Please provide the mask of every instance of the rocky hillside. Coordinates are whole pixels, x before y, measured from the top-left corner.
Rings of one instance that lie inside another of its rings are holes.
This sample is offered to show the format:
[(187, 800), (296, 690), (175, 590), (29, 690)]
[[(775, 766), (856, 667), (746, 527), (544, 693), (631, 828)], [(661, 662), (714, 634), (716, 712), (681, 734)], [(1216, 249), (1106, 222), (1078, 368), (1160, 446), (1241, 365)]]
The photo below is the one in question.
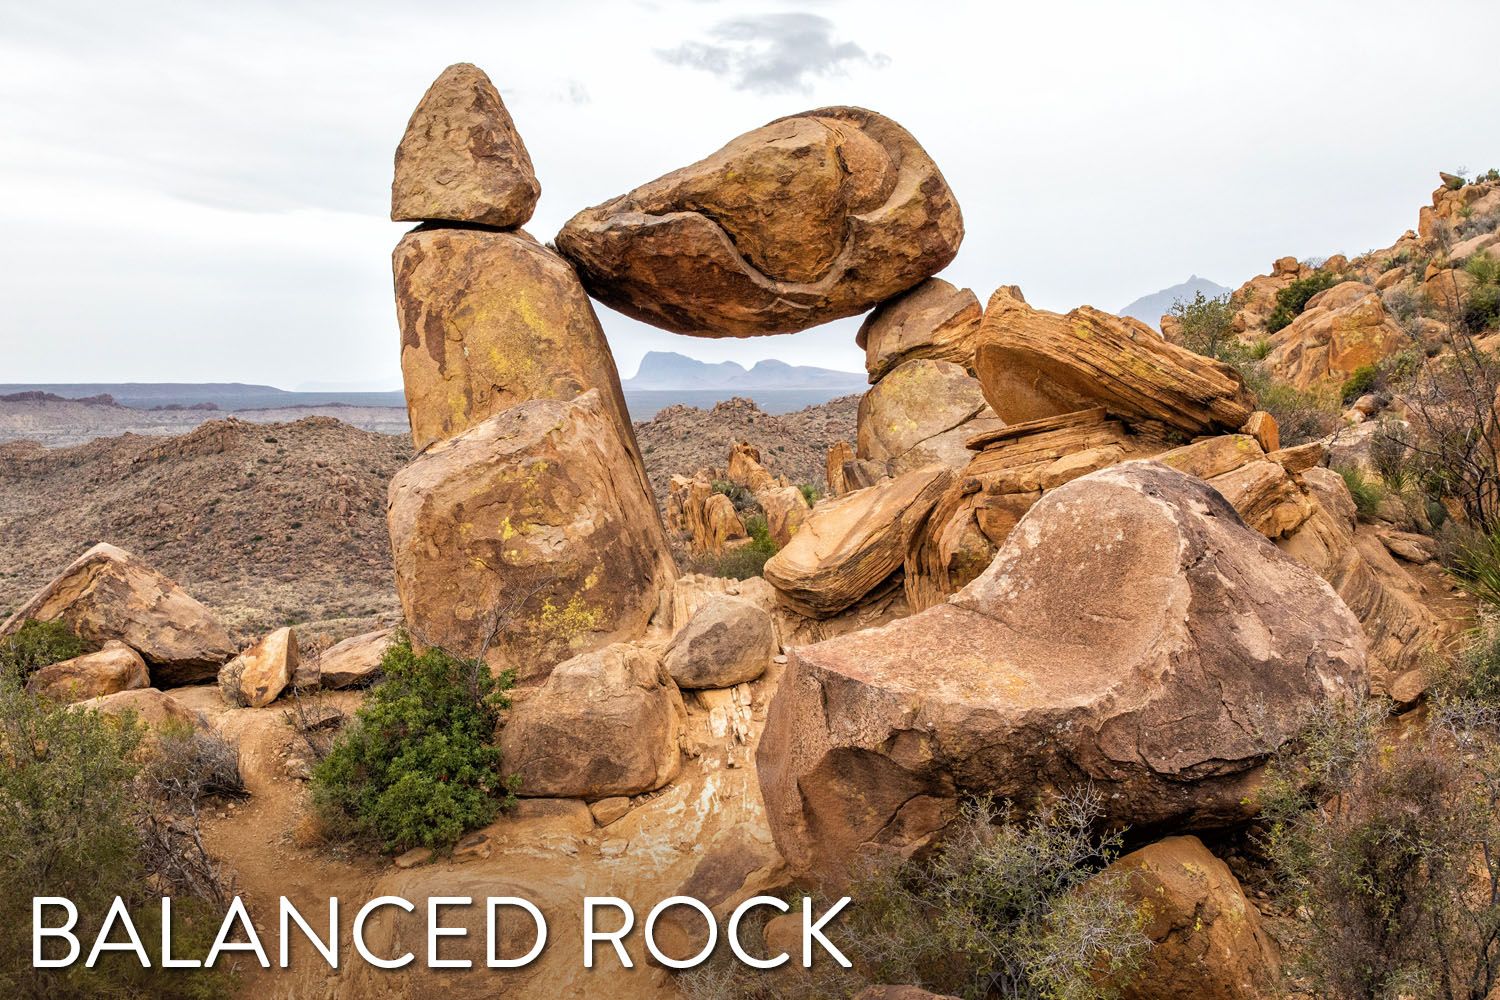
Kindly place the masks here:
[(104, 540), (144, 556), (217, 611), (232, 631), (250, 633), (291, 621), (389, 613), (395, 610), (384, 511), (388, 479), (410, 455), (408, 438), (363, 431), (329, 417), (310, 417), (288, 423), (254, 424), (234, 419), (210, 421), (181, 436), (163, 437), (130, 434), (52, 451), (30, 441), (0, 444), (0, 612), (8, 613), (89, 546)]
[(826, 452), (838, 440), (854, 441), (859, 396), (850, 395), (784, 415), (765, 414), (752, 400), (738, 397), (718, 404), (709, 410), (677, 405), (659, 411), (653, 420), (634, 424), (657, 503), (664, 504), (672, 474), (690, 475), (700, 468), (722, 466), (732, 446), (745, 440), (757, 448), (768, 471), (799, 484), (811, 484), (821, 492), (826, 489)]

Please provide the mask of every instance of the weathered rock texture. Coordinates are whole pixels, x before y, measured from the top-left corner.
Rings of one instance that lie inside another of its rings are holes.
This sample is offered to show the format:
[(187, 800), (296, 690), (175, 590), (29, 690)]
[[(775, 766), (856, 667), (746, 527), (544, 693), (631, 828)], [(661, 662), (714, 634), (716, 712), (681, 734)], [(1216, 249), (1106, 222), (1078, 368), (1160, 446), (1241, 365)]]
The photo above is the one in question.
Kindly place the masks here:
[(1272, 349), (1264, 363), (1274, 375), (1302, 388), (1311, 388), (1333, 381), (1342, 382), (1363, 366), (1373, 365), (1411, 344), (1411, 339), (1384, 306), (1380, 292), (1365, 283), (1351, 279), (1312, 296), (1303, 312), (1288, 326), (1271, 336)]
[(1365, 688), (1364, 639), (1357, 621), (1325, 582), (1247, 528), (1222, 497), (1199, 481), (1157, 463), (1133, 462), (1094, 473), (1049, 493), (1021, 521), (986, 572), (946, 603), (890, 625), (794, 649), (771, 707), (758, 755), (762, 788), (776, 840), (793, 871), (833, 880), (867, 843), (913, 849), (946, 825), (961, 794), (988, 793), (1027, 805), (1048, 792), (1091, 781), (1105, 793), (1109, 819), (1141, 828), (1222, 824), (1245, 818), (1244, 798), (1254, 769), (1301, 725), (1306, 710)]
[(141, 724), (154, 730), (202, 727), (204, 723), (202, 717), (159, 689), (153, 687), (127, 690), (78, 702), (73, 705), (74, 709), (82, 711), (96, 711), (104, 715), (120, 717), (128, 714)]
[(101, 650), (40, 668), (28, 678), (27, 687), (30, 692), (54, 701), (73, 702), (110, 695), (123, 691), (150, 687), (149, 674), (145, 663), (136, 651), (119, 641), (111, 640)]
[(398, 316), (402, 334), (402, 370), (414, 445), (421, 450), (511, 406), (534, 399), (571, 399), (589, 389), (597, 389), (633, 454), (639, 455), (613, 358), (593, 308), (570, 264), (526, 235), (468, 229), (422, 228), (405, 235), (392, 254)]
[(218, 672), (220, 689), (228, 703), (239, 707), (262, 708), (274, 701), (292, 680), (301, 662), (297, 636), (290, 627), (284, 627), (270, 633), (232, 659)]
[(763, 674), (776, 650), (774, 623), (767, 612), (751, 603), (730, 596), (712, 598), (694, 613), (685, 626), (673, 639), (665, 654), (665, 667), (679, 687), (687, 689), (723, 688), (755, 680)]
[[(860, 459), (886, 463), (899, 462), (916, 449), (924, 453), (928, 463), (950, 455), (933, 441), (986, 411), (985, 394), (980, 384), (961, 365), (946, 361), (916, 359), (901, 364), (879, 381), (860, 400), (856, 454)], [(998, 426), (996, 419), (984, 427), (961, 433), (951, 449), (958, 461), (944, 464), (966, 465), (968, 456), (963, 441), (969, 435)]]
[(908, 289), (945, 267), (954, 258), (964, 233), (960, 209), (942, 174), (913, 137), (892, 120), (860, 108), (832, 107), (786, 117), (741, 136), (711, 156), (574, 216), (556, 237), (559, 250), (577, 264), (590, 294), (628, 315), (671, 331), (702, 336), (747, 336), (791, 332), (861, 312)]
[(544, 677), (556, 663), (573, 655), (641, 634), (657, 606), (658, 594), (676, 575), (656, 508), (636, 461), (597, 389), (567, 401), (539, 399), (517, 404), (432, 447), (392, 480), (389, 519), (398, 591), (413, 638), (468, 657), (485, 653), (492, 667), (514, 669), (522, 681)]
[(395, 156), (391, 219), (411, 221), (445, 220), (507, 228), (521, 226), (530, 218), (541, 191), (529, 155), (496, 88), (482, 69), (464, 62), (448, 67), (429, 88), (411, 117)]
[(1128, 422), (1155, 422), (1191, 436), (1238, 430), (1253, 411), (1253, 398), (1234, 369), (1167, 342), (1139, 320), (1116, 317), (1085, 306), (1063, 315), (1033, 309), (1004, 287), (991, 296), (981, 326), (974, 364), (988, 402), (1007, 424), (1056, 416), (1097, 406)]
[(1124, 1000), (1260, 1000), (1278, 995), (1279, 952), (1261, 926), (1260, 916), (1228, 868), (1194, 836), (1170, 837), (1119, 858), (1106, 871), (1125, 879), (1127, 898), (1137, 904), (1144, 922), (1142, 929), (1152, 943), (1140, 966), (1120, 988)]
[(791, 608), (812, 617), (827, 617), (845, 610), (873, 590), (900, 567), (908, 545), (947, 486), (952, 474), (942, 467), (928, 467), (819, 504), (789, 543), (765, 564), (763, 575)]
[(383, 629), (347, 638), (325, 650), (317, 657), (318, 679), (320, 687), (331, 689), (362, 686), (371, 683), (379, 677), (381, 661), (393, 638), (393, 629)]
[(971, 289), (958, 289), (940, 278), (930, 278), (904, 294), (880, 305), (865, 319), (857, 333), (856, 342), (866, 353), (866, 366), (870, 382), (874, 384), (903, 362), (920, 358), (952, 362), (972, 371), (974, 350), (983, 311), (977, 297)]
[(685, 711), (679, 694), (657, 654), (636, 646), (616, 644), (572, 658), (556, 667), (543, 685), (512, 710), (501, 739), (504, 768), (520, 778), (519, 794), (528, 797), (598, 798), (634, 795), (657, 789), (674, 778), (680, 767), (680, 742)]
[(102, 542), (87, 551), (0, 626), (0, 638), (12, 633), (28, 620), (62, 620), (87, 642), (102, 643), (115, 638), (136, 650), (148, 664), (154, 684), (171, 686), (215, 678), (220, 665), (236, 652), (225, 630), (209, 611), (174, 582), (125, 550)]

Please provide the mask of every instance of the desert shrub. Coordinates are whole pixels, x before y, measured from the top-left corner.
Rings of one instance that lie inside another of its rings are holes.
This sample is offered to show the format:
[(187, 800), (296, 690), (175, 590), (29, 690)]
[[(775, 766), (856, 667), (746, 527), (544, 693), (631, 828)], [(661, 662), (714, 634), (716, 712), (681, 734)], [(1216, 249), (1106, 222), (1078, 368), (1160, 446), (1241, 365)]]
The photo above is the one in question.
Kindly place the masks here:
[(703, 553), (693, 558), (689, 564), (692, 571), (720, 577), (744, 580), (760, 575), (766, 563), (779, 549), (770, 534), (768, 522), (763, 514), (754, 514), (745, 518), (744, 524), (751, 541), (724, 550), (719, 553)]
[(1233, 330), (1234, 309), (1227, 294), (1215, 297), (1207, 297), (1199, 290), (1190, 302), (1178, 300), (1170, 307), (1169, 314), (1176, 318), (1180, 326), (1181, 345), (1199, 354), (1221, 360), (1227, 360), (1244, 352)]
[(1378, 511), (1384, 496), (1379, 484), (1366, 477), (1363, 471), (1356, 467), (1341, 467), (1337, 470), (1343, 479), (1353, 500), (1360, 517), (1371, 517)]
[(1454, 191), (1459, 190), (1465, 186), (1467, 182), (1465, 178), (1458, 174), (1445, 174), (1442, 178), (1443, 185), (1447, 190)]
[(1258, 407), (1270, 413), (1277, 422), (1282, 446), (1289, 447), (1326, 437), (1343, 425), (1337, 399), (1330, 393), (1301, 389), (1270, 374), (1262, 364), (1246, 363), (1236, 366), (1248, 386), (1255, 394)]
[(1380, 371), (1374, 363), (1358, 367), (1343, 383), (1341, 389), (1341, 398), (1344, 404), (1350, 404), (1360, 397), (1374, 391), (1378, 386), (1380, 379)]
[(512, 675), (493, 676), (481, 659), (461, 659), (433, 646), (418, 654), (404, 633), (387, 650), (380, 663), (383, 676), (326, 756), (312, 771), (313, 805), (334, 833), (367, 841), (393, 853), (419, 846), (448, 849), (468, 830), (485, 825), (514, 803), (514, 785), (500, 775), (501, 759), (494, 737), (500, 711), (507, 707)]
[(741, 516), (759, 511), (760, 505), (749, 489), (741, 484), (728, 480), (715, 480), (712, 485), (713, 491), (728, 497), (735, 509)]
[(798, 487), (808, 505), (811, 506), (816, 504), (822, 497), (822, 491), (815, 486), (809, 483), (803, 483)]
[(1500, 228), (1500, 211), (1480, 214), (1471, 213), (1468, 217), (1463, 218), (1455, 227), (1457, 238), (1466, 239), (1485, 233), (1493, 232)]
[(82, 655), (88, 651), (88, 646), (62, 621), (44, 621), (31, 620), (22, 624), (16, 632), (0, 641), (0, 673), (17, 678), (22, 678), (43, 667)]
[[(0, 996), (59, 998), (177, 998), (226, 996), (232, 989), (232, 968), (161, 971), (141, 968), (135, 956), (109, 953), (90, 971), (81, 960), (68, 969), (32, 969), (30, 899), (36, 894), (71, 898), (80, 909), (76, 933), (87, 948), (115, 896), (124, 897), (143, 941), (160, 940), (160, 894), (173, 894), (173, 944), (178, 956), (204, 955), (218, 925), (215, 910), (223, 885), (216, 879), (186, 884), (171, 877), (180, 867), (197, 863), (194, 854), (183, 854), (183, 838), (197, 840), (197, 824), (142, 777), (182, 748), (168, 736), (149, 742), (133, 718), (118, 719), (48, 703), (29, 694), (12, 678), (0, 677), (0, 856), (6, 860), (0, 867)], [(152, 833), (162, 828), (176, 829), (178, 836), (167, 842), (153, 842)], [(49, 954), (62, 955), (58, 942), (48, 942)]]
[(1255, 340), (1248, 348), (1248, 355), (1250, 360), (1256, 362), (1264, 360), (1271, 352), (1274, 348), (1274, 343), (1268, 338), (1262, 337)]
[(1459, 305), (1459, 320), (1466, 332), (1477, 334), (1500, 325), (1500, 262), (1486, 251), (1482, 251), (1469, 258), (1465, 265), (1465, 271), (1475, 280), (1475, 284)]
[(1492, 608), (1500, 609), (1500, 529), (1484, 530), (1459, 530), (1453, 532), (1452, 550), (1447, 560), (1450, 570), (1466, 592)]
[(1318, 270), (1305, 277), (1294, 280), (1291, 284), (1277, 292), (1276, 305), (1266, 322), (1267, 330), (1273, 334), (1291, 324), (1295, 318), (1303, 312), (1308, 301), (1316, 294), (1345, 280), (1344, 276), (1334, 271)]
[[(853, 904), (828, 935), (853, 963), (864, 984), (905, 983), (974, 1000), (989, 998), (1092, 1000), (1117, 995), (1116, 983), (1136, 967), (1150, 944), (1122, 879), (1099, 871), (1119, 854), (1120, 836), (1094, 832), (1102, 813), (1102, 796), (1089, 788), (1065, 796), (1026, 819), (986, 799), (966, 803), (960, 820), (930, 858), (902, 861), (874, 858), (849, 889)], [(692, 999), (848, 996), (859, 990), (846, 973), (827, 968), (804, 995), (759, 974), (739, 973), (722, 965), (682, 978)]]

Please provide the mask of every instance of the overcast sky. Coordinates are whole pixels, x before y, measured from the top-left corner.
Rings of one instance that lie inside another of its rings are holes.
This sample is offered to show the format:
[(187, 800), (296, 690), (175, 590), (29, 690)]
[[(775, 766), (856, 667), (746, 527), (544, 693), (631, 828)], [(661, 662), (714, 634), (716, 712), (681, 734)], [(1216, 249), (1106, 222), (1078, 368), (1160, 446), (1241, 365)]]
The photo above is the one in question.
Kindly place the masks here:
[[(968, 236), (947, 277), (985, 296), (998, 284), (1018, 283), (1034, 304), (1061, 310), (1086, 302), (1109, 310), (1196, 273), (1235, 286), (1282, 255), (1323, 255), (1387, 245), (1414, 223), (1441, 170), (1500, 166), (1500, 4), (1357, 0), (1276, 6), (1223, 2), (750, 2), (328, 2), (0, 2), (0, 381), (219, 381), (397, 387), (400, 373), (388, 254), (405, 227), (388, 221), (391, 157), (414, 104), (445, 64), (472, 60), (495, 79), (531, 152), (544, 192), (529, 231), (548, 240), (571, 214), (709, 153), (734, 136), (783, 114), (835, 103), (867, 106), (901, 121), (933, 155), (962, 202)], [(677, 337), (599, 308), (625, 376), (650, 348), (748, 364), (765, 357), (858, 370), (854, 319), (794, 335), (738, 341)]]

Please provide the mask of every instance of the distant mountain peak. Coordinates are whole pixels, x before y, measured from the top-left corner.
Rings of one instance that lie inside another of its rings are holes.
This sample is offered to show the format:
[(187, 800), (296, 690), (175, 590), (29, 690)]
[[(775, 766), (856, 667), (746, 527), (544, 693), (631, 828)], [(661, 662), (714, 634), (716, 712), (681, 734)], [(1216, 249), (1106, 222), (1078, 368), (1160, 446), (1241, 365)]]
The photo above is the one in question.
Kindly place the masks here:
[(778, 359), (761, 359), (748, 370), (734, 361), (711, 363), (698, 360), (676, 352), (650, 351), (644, 355), (635, 376), (623, 381), (623, 389), (635, 390), (726, 389), (741, 390), (846, 388), (850, 391), (863, 391), (866, 380), (864, 373), (845, 372), (812, 366), (793, 365)]
[(1161, 317), (1169, 312), (1177, 301), (1191, 302), (1198, 292), (1209, 298), (1227, 294), (1233, 290), (1192, 273), (1186, 281), (1141, 297), (1120, 309), (1118, 314), (1135, 318), (1157, 329)]

